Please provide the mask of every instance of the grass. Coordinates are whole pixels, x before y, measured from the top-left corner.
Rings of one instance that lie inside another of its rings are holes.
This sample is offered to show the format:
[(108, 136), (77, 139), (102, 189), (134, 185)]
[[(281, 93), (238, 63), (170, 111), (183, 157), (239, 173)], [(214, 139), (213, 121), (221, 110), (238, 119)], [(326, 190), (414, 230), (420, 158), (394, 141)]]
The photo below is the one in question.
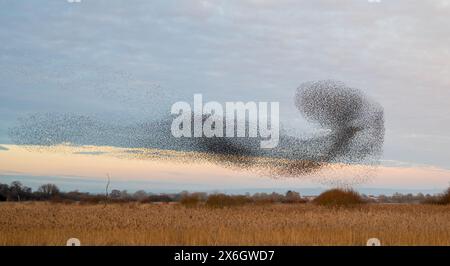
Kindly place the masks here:
[(139, 203), (111, 204), (105, 207), (100, 204), (84, 205), (38, 202), (22, 203), (0, 203), (0, 245), (64, 245), (67, 239), (74, 237), (81, 239), (82, 245), (364, 245), (369, 238), (376, 237), (380, 239), (383, 245), (450, 245), (450, 205), (365, 204), (349, 208), (329, 208), (313, 204), (247, 204), (242, 206), (213, 208), (201, 204), (195, 208), (187, 208), (179, 204), (151, 204)]

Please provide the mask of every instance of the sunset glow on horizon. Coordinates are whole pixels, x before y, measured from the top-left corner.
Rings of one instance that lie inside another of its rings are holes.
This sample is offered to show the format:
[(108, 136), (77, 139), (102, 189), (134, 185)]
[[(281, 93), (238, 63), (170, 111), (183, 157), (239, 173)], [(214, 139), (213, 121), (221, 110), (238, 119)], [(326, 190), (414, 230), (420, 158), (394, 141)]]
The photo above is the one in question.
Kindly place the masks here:
[[(302, 177), (294, 177), (272, 178), (250, 171), (230, 169), (210, 162), (202, 162), (188, 163), (169, 159), (171, 151), (165, 151), (166, 155), (161, 157), (161, 153), (152, 152), (157, 155), (144, 158), (130, 158), (129, 154), (140, 149), (135, 149), (98, 146), (77, 146), (61, 145), (54, 147), (37, 147), (1, 144), (7, 149), (0, 151), (0, 175), (21, 176), (25, 182), (27, 176), (54, 177), (61, 182), (73, 178), (84, 180), (105, 180), (106, 174), (110, 174), (114, 181), (127, 182), (156, 182), (165, 188), (184, 190), (183, 184), (197, 186), (199, 191), (207, 189), (246, 188), (282, 188), (286, 187), (299, 188), (323, 186), (328, 187), (333, 185), (330, 179), (350, 180), (356, 175), (369, 171), (368, 178), (353, 187), (427, 190), (444, 188), (450, 181), (450, 170), (428, 166), (391, 166), (381, 165), (376, 167), (370, 166), (354, 166), (338, 167), (334, 166), (326, 167), (313, 175), (306, 175)], [(76, 183), (72, 183), (72, 189), (76, 189)]]

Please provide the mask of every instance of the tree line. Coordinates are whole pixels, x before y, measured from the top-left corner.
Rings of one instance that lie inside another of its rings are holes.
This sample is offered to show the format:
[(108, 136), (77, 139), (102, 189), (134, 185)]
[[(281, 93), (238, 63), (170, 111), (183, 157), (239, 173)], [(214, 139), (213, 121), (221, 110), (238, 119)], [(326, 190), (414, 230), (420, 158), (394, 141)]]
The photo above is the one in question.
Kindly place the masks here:
[[(133, 193), (123, 190), (114, 189), (110, 192), (108, 191), (104, 194), (93, 194), (86, 192), (79, 192), (78, 190), (66, 192), (61, 191), (57, 185), (49, 183), (41, 185), (34, 191), (17, 180), (9, 184), (0, 183), (0, 201), (38, 201), (94, 203), (114, 203), (137, 202), (145, 203), (160, 202), (166, 203), (173, 202), (178, 202), (187, 206), (194, 206), (203, 203), (213, 206), (225, 206), (240, 205), (248, 203), (305, 203), (314, 199), (314, 197), (303, 197), (297, 192), (289, 190), (285, 194), (275, 193), (259, 193), (239, 195), (228, 195), (220, 193), (209, 194), (204, 192), (196, 192), (192, 193), (185, 191), (179, 193), (165, 194), (157, 194), (149, 193), (143, 190), (139, 190)], [(371, 203), (417, 203), (446, 204), (450, 204), (450, 187), (443, 193), (435, 195), (417, 193), (419, 194), (407, 194), (395, 193), (390, 196), (381, 195), (377, 196), (368, 196), (364, 194), (360, 195), (355, 192), (362, 202)], [(334, 195), (339, 198), (342, 193), (329, 193), (334, 190), (326, 191), (320, 195)]]
[(114, 189), (109, 192), (102, 194), (74, 191), (64, 192), (59, 189), (57, 185), (48, 183), (42, 185), (35, 191), (18, 181), (15, 181), (10, 184), (6, 184), (0, 183), (0, 201), (42, 201), (65, 202), (85, 202), (89, 203), (112, 202), (139, 202), (143, 203), (158, 202), (180, 202), (184, 204), (189, 205), (194, 202), (205, 202), (209, 198), (213, 201), (225, 201), (231, 203), (255, 201), (262, 202), (271, 202), (294, 203), (306, 202), (306, 199), (301, 197), (299, 193), (294, 191), (289, 191), (284, 194), (275, 193), (256, 193), (252, 195), (248, 193), (244, 195), (228, 195), (215, 193), (214, 196), (203, 192), (196, 192), (192, 193), (185, 191), (179, 193), (165, 194), (157, 194), (149, 193), (143, 190), (139, 190), (133, 193), (123, 190)]
[(42, 200), (48, 200), (60, 195), (61, 193), (59, 189), (56, 185), (52, 184), (44, 184), (39, 187), (38, 190), (34, 191), (30, 187), (24, 186), (20, 181), (14, 181), (9, 185), (0, 183), (0, 201), (19, 201)]

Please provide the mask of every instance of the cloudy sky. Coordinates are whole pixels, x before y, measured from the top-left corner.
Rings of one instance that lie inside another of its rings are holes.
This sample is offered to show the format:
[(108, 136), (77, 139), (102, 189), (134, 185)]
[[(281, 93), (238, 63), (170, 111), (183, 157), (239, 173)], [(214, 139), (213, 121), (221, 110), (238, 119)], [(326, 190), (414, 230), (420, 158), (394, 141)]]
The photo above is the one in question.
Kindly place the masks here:
[[(382, 0), (378, 2), (364, 0), (322, 1), (255, 0), (249, 1), (155, 1), (83, 0), (79, 3), (70, 3), (66, 0), (38, 1), (0, 0), (0, 144), (13, 144), (7, 132), (17, 124), (18, 119), (34, 113), (75, 113), (122, 121), (139, 121), (169, 113), (171, 104), (176, 101), (190, 99), (195, 92), (203, 93), (205, 100), (228, 101), (279, 101), (281, 106), (281, 123), (310, 131), (308, 124), (300, 118), (293, 102), (294, 90), (304, 81), (335, 79), (362, 90), (385, 108), (386, 132), (383, 160), (384, 165), (408, 167), (427, 167), (444, 171), (442, 177), (447, 181), (450, 161), (450, 0)], [(6, 165), (0, 158), (0, 169), (4, 173), (18, 171)], [(2, 146), (0, 153), (7, 153), (9, 149)]]

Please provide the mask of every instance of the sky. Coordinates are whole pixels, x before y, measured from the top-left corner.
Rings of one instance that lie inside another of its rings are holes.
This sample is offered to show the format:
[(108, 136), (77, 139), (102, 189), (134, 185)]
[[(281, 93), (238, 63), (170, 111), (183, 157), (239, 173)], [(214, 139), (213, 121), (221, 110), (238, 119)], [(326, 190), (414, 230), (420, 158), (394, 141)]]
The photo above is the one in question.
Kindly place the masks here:
[[(14, 166), (27, 152), (13, 155), (14, 146), (8, 132), (22, 118), (34, 113), (68, 113), (83, 114), (113, 121), (143, 121), (169, 113), (171, 104), (180, 100), (191, 100), (194, 93), (202, 93), (205, 101), (279, 101), (281, 124), (309, 133), (316, 128), (300, 117), (293, 101), (295, 90), (302, 82), (329, 79), (338, 80), (359, 89), (384, 107), (386, 134), (381, 168), (404, 170), (402, 174), (380, 170), (377, 176), (385, 181), (367, 185), (373, 187), (441, 189), (450, 181), (450, 106), (450, 0), (382, 0), (378, 2), (362, 0), (336, 1), (290, 1), (286, 0), (216, 1), (155, 1), (83, 0), (76, 4), (64, 0), (40, 1), (0, 0), (0, 146), (0, 182), (13, 172), (18, 176), (59, 176), (70, 173), (86, 178), (101, 178), (96, 171), (84, 175), (71, 169), (69, 156), (64, 170), (41, 171)], [(274, 181), (256, 178), (236, 187), (293, 186)], [(183, 189), (182, 182), (174, 182), (174, 177), (166, 177), (165, 189)], [(227, 182), (219, 180), (203, 189), (226, 188)], [(405, 173), (410, 173), (412, 181), (422, 176), (423, 182), (403, 181)], [(194, 178), (190, 181), (199, 186), (211, 182)], [(144, 171), (155, 171), (149, 180), (155, 180), (156, 173), (165, 172), (151, 167)], [(310, 186), (321, 186), (313, 182)]]

